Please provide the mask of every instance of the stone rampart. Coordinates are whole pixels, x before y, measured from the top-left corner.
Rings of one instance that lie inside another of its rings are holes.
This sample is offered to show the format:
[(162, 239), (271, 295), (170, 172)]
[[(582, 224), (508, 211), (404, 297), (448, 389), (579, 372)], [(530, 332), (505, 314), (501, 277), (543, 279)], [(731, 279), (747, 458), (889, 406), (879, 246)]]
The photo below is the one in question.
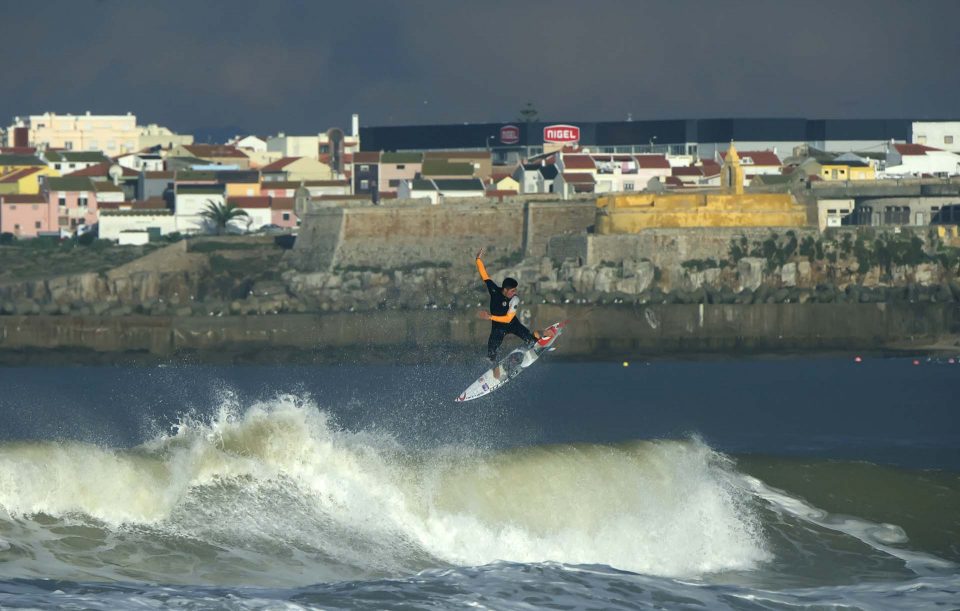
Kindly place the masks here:
[(669, 267), (679, 265), (684, 261), (713, 259), (718, 261), (728, 257), (731, 241), (739, 241), (745, 237), (750, 243), (768, 239), (773, 231), (782, 235), (787, 231), (793, 231), (799, 241), (806, 237), (819, 238), (819, 232), (814, 228), (803, 227), (785, 228), (714, 228), (677, 228), (651, 229), (636, 234), (608, 235), (587, 234), (552, 237), (549, 241), (547, 255), (556, 263), (561, 263), (565, 260), (575, 260), (584, 265), (599, 265), (605, 262), (618, 262), (626, 260), (648, 260), (658, 267)]
[[(490, 325), (467, 311), (444, 312), (419, 310), (314, 315), (244, 316), (226, 318), (133, 316), (121, 317), (60, 316), (0, 317), (0, 362), (11, 363), (73, 358), (76, 362), (130, 361), (131, 352), (156, 361), (191, 354), (203, 359), (230, 361), (335, 361), (348, 357), (371, 361), (469, 359), (481, 354)], [(960, 306), (953, 304), (766, 304), (632, 305), (596, 307), (542, 304), (525, 307), (521, 315), (539, 325), (562, 319), (571, 319), (562, 349), (555, 358), (615, 359), (693, 354), (755, 354), (797, 351), (854, 351), (918, 347), (939, 343), (949, 350), (960, 327)]]
[(573, 201), (522, 201), (499, 203), (469, 201), (434, 205), (415, 200), (392, 202), (377, 206), (356, 204), (314, 209), (306, 215), (290, 259), (293, 266), (300, 271), (320, 271), (363, 268), (392, 269), (426, 265), (441, 266), (467, 264), (480, 246), (487, 247), (491, 260), (515, 260), (528, 256), (543, 256), (551, 236), (584, 232), (594, 222), (596, 207), (591, 199)]

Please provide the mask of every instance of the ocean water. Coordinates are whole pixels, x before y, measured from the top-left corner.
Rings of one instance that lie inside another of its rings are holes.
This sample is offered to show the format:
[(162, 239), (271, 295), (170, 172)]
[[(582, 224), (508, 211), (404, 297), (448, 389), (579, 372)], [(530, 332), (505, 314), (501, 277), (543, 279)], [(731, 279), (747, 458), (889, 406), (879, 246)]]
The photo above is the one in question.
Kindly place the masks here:
[(846, 609), (955, 608), (960, 604), (960, 421), (956, 394), (960, 365), (942, 360), (801, 358), (703, 362), (557, 363), (547, 358), (487, 400), (455, 405), (453, 398), (479, 374), (480, 365), (271, 367), (41, 367), (0, 369), (0, 607), (78, 609), (447, 609), (842, 608)]

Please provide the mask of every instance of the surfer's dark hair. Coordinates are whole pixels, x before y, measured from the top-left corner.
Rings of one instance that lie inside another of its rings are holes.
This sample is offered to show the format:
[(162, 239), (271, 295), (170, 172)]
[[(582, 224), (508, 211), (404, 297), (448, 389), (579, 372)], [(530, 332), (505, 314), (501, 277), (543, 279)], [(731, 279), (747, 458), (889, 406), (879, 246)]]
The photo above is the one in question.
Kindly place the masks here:
[(518, 286), (518, 281), (511, 277), (506, 277), (503, 282), (502, 287), (505, 289), (514, 288)]

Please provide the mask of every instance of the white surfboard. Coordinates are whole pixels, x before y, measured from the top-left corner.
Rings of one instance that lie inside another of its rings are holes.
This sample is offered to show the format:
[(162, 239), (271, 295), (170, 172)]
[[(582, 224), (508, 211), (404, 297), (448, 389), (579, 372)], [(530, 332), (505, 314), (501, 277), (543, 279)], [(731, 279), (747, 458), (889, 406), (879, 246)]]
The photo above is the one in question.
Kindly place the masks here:
[(486, 371), (457, 398), (455, 402), (465, 402), (485, 396), (504, 385), (536, 361), (542, 353), (552, 349), (557, 339), (563, 331), (567, 321), (555, 323), (545, 329), (542, 338), (529, 348), (519, 348), (512, 351), (494, 367)]

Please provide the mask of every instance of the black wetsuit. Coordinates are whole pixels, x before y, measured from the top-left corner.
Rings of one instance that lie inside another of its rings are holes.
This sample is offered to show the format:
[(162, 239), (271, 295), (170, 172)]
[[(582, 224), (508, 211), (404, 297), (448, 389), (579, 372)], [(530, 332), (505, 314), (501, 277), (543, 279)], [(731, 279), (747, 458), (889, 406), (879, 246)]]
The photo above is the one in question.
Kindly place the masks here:
[(487, 357), (492, 361), (496, 362), (497, 352), (506, 334), (512, 334), (517, 336), (527, 343), (537, 340), (532, 332), (520, 322), (516, 315), (516, 310), (519, 303), (519, 296), (508, 298), (503, 294), (501, 287), (488, 277), (484, 281), (490, 296), (490, 315), (497, 317), (509, 317), (509, 322), (491, 320), (491, 330), (488, 342)]

